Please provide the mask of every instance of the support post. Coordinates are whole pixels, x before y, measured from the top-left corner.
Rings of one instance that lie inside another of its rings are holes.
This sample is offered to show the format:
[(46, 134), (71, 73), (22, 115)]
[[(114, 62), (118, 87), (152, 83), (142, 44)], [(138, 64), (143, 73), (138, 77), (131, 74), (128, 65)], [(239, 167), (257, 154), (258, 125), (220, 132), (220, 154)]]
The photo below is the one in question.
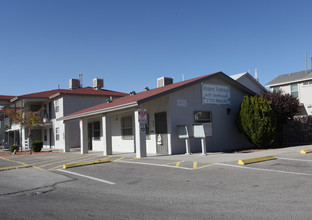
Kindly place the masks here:
[(191, 155), (190, 145), (190, 141), (189, 138), (187, 138), (185, 139), (186, 147), (186, 155)]
[(134, 113), (135, 117), (135, 141), (136, 157), (138, 158), (145, 157), (147, 156), (146, 151), (146, 129), (145, 122), (143, 122), (140, 120), (139, 119), (140, 116), (139, 115), (140, 110), (136, 110)]
[(206, 142), (206, 138), (201, 138), (202, 151), (202, 155), (207, 155)]
[(80, 123), (80, 135), (81, 139), (80, 140), (81, 154), (87, 154), (88, 152), (88, 129), (87, 120), (85, 119), (81, 119), (79, 123)]
[(103, 155), (112, 155), (112, 144), (111, 131), (110, 127), (111, 127), (110, 123), (110, 119), (109, 116), (103, 116), (102, 119), (102, 133), (103, 131), (102, 137)]

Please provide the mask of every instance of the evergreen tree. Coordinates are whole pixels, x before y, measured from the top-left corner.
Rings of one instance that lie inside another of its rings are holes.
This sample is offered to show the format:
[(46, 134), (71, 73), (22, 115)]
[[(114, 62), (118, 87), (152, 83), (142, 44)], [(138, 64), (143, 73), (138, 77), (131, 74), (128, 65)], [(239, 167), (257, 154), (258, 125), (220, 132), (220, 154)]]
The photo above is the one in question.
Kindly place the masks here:
[(238, 118), (238, 125), (240, 129), (252, 142), (254, 144), (259, 148), (267, 147), (269, 145), (275, 140), (276, 134), (276, 115), (271, 102), (266, 100), (261, 97), (256, 96), (252, 97), (245, 96), (241, 104), (239, 113)]

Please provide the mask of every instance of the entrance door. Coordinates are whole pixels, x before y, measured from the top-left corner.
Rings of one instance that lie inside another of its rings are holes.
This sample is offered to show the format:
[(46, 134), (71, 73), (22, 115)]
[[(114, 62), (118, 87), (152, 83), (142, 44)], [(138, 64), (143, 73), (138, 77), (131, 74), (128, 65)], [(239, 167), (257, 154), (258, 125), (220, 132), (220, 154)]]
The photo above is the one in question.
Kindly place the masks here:
[(168, 154), (168, 137), (167, 132), (167, 119), (166, 112), (162, 112), (160, 113), (155, 113), (155, 123), (156, 141), (156, 152), (159, 154)]
[(55, 144), (51, 141), (55, 139), (52, 139), (53, 135), (52, 131), (53, 132), (52, 128), (49, 129), (49, 130), (49, 138), (50, 148), (52, 148), (52, 144), (53, 145)]
[(92, 123), (88, 123), (88, 150), (92, 150)]

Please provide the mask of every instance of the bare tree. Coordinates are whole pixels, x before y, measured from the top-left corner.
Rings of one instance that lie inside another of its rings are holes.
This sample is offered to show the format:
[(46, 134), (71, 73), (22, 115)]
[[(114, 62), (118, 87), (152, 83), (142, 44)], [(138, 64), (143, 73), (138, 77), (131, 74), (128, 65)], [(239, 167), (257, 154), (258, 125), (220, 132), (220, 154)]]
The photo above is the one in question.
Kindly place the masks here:
[[(27, 137), (29, 138), (30, 142), (32, 141), (31, 132), (33, 127), (36, 126), (42, 125), (44, 124), (42, 120), (41, 113), (44, 109), (45, 108), (42, 108), (35, 112), (29, 111), (24, 110), (26, 109), (21, 109), (17, 111), (13, 109), (6, 109), (5, 112), (8, 117), (16, 124), (18, 124), (22, 127), (20, 128), (25, 128), (27, 131)], [(30, 143), (28, 143), (29, 145), (30, 150), (31, 150)]]

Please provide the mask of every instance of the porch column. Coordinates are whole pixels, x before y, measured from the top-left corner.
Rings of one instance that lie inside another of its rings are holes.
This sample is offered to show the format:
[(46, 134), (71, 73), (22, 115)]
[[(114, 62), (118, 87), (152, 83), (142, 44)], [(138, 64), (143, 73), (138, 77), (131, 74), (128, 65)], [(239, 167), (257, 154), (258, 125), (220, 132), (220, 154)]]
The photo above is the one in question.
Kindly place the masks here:
[(13, 137), (14, 141), (13, 139), (13, 144), (17, 144), (16, 139), (16, 133), (14, 129), (13, 133)]
[(88, 152), (88, 128), (87, 119), (81, 119), (80, 122), (80, 135), (81, 139), (80, 140), (81, 154), (87, 154)]
[(136, 157), (138, 158), (145, 157), (147, 156), (146, 151), (146, 129), (145, 122), (141, 120), (141, 117), (140, 112), (143, 110), (141, 109), (134, 111), (135, 121), (135, 141)]
[(64, 152), (70, 152), (70, 129), (69, 122), (65, 122), (64, 120), (63, 124), (64, 123), (65, 138), (64, 143)]
[(111, 125), (109, 116), (103, 116), (102, 119), (102, 141), (103, 151), (103, 155), (112, 155), (112, 147), (111, 130)]

